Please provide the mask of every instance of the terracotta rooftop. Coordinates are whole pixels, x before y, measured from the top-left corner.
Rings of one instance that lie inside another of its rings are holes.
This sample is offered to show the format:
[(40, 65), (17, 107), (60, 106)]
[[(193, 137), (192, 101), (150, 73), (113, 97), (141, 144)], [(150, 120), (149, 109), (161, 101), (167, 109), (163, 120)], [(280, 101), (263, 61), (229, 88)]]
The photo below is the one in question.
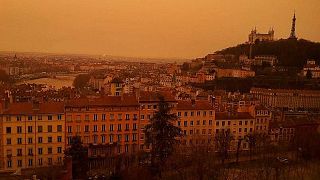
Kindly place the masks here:
[(248, 112), (237, 112), (234, 114), (230, 114), (227, 112), (217, 112), (215, 116), (216, 116), (216, 120), (235, 120), (250, 119), (254, 119), (253, 115), (252, 117)]
[(193, 105), (192, 101), (184, 100), (185, 101), (180, 100), (182, 101), (178, 101), (177, 108), (177, 110), (212, 110), (214, 109), (208, 101), (204, 100), (200, 100), (194, 101), (194, 103)]
[(40, 102), (38, 108), (33, 108), (33, 103), (29, 102), (23, 102), (19, 103), (10, 103), (7, 109), (4, 109), (3, 114), (63, 114), (64, 112), (64, 103), (62, 102)]
[(84, 98), (74, 99), (67, 101), (66, 102), (66, 107), (78, 107), (97, 106), (112, 106), (116, 107), (131, 106), (139, 106), (139, 104), (135, 96), (124, 95), (123, 98), (120, 96), (108, 96), (96, 98)]

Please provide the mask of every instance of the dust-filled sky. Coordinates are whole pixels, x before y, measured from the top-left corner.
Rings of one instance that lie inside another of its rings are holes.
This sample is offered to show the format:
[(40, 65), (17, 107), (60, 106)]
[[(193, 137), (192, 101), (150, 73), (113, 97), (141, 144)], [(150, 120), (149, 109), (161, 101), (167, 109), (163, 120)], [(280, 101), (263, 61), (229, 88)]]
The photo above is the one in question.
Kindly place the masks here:
[(287, 38), (290, 33), (292, 16), (295, 9), (297, 16), (297, 37), (320, 42), (320, 0), (0, 0), (0, 51), (50, 52), (61, 53), (104, 54), (119, 56), (152, 57), (173, 57), (188, 58), (201, 57), (207, 54), (223, 48), (245, 42), (251, 29), (256, 26), (258, 31), (263, 33), (268, 31), (270, 27), (274, 27), (276, 38)]

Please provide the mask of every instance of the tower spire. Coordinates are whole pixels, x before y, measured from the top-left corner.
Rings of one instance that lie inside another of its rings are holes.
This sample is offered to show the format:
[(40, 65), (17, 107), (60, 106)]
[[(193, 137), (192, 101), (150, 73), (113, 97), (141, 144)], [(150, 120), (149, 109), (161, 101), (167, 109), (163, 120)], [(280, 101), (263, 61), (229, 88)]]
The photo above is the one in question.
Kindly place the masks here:
[(289, 39), (297, 39), (295, 32), (295, 27), (296, 17), (295, 12), (294, 10), (294, 15), (292, 21), (291, 33)]

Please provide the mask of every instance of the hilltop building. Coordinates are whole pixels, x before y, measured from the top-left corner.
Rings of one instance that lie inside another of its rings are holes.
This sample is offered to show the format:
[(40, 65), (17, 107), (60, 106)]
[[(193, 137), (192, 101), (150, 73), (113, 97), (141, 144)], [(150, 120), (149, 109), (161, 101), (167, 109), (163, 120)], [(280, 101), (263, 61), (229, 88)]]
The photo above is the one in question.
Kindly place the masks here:
[(258, 33), (256, 29), (254, 29), (254, 31), (253, 29), (249, 35), (249, 39), (248, 42), (249, 44), (253, 44), (263, 41), (273, 41), (274, 39), (274, 30), (272, 29), (268, 31), (269, 32), (265, 34), (261, 33)]

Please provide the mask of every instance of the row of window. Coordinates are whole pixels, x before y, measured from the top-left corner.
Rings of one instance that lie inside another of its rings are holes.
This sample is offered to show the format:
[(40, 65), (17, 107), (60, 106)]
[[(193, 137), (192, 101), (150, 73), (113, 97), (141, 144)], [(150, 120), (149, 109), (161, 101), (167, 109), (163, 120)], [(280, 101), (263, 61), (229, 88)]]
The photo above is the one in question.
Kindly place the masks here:
[[(195, 112), (191, 111), (191, 112), (186, 111), (184, 112), (183, 113), (184, 118), (185, 117), (190, 116), (194, 116), (195, 114)], [(196, 117), (197, 116), (201, 116), (201, 111), (196, 111)], [(202, 111), (202, 116), (206, 116), (207, 115), (207, 111)], [(182, 112), (177, 112), (177, 116), (180, 117), (182, 116)], [(213, 115), (213, 111), (209, 111), (209, 116), (212, 116)]]
[[(74, 131), (78, 133), (83, 132), (90, 132), (90, 127), (89, 125), (85, 125), (84, 127), (84, 131), (81, 131), (81, 127), (82, 126), (78, 125), (74, 127), (73, 126), (69, 126), (67, 127), (67, 131), (68, 133), (72, 133)], [(122, 124), (114, 125), (116, 124), (110, 124), (109, 127), (109, 131), (111, 131), (111, 132), (115, 130), (115, 127), (117, 127), (117, 131), (122, 131)], [(92, 131), (95, 132), (99, 132), (99, 128), (98, 125), (94, 125), (91, 127), (93, 127)], [(106, 125), (104, 124), (105, 125), (101, 125), (101, 132), (106, 132)], [(130, 124), (126, 123), (128, 124), (125, 124), (125, 131), (129, 131), (130, 129)], [(137, 127), (137, 123), (133, 123), (132, 126), (132, 130), (137, 130), (138, 126)]]
[[(93, 135), (92, 137), (92, 141), (90, 141), (90, 136), (85, 136), (83, 137), (83, 141), (85, 144), (89, 144), (91, 143), (95, 144), (102, 143), (107, 143), (122, 142), (123, 139), (123, 137), (125, 142), (129, 142), (131, 138), (132, 141), (137, 141), (138, 134), (136, 133), (132, 133), (134, 134), (130, 134), (120, 135), (122, 134), (116, 135), (102, 135), (101, 134), (100, 139), (98, 135)], [(71, 136), (67, 138), (67, 143), (70, 144), (72, 143), (72, 138)]]
[[(37, 131), (38, 133), (47, 132), (53, 132), (53, 127), (52, 125), (48, 125), (46, 130), (48, 131), (44, 131), (44, 130), (43, 126), (37, 126)], [(23, 126), (17, 126), (16, 129), (16, 133), (18, 134), (22, 134), (23, 132)], [(13, 133), (12, 128), (13, 127), (6, 127), (6, 133), (9, 134)], [(33, 133), (33, 126), (27, 126), (27, 133)], [(62, 132), (63, 128), (63, 126), (61, 125), (57, 125), (57, 129), (56, 129), (57, 131), (55, 132)]]
[[(10, 159), (8, 160), (7, 161), (7, 168), (11, 168), (13, 167), (13, 163), (11, 159)], [(44, 162), (43, 158), (38, 158), (38, 166), (40, 166), (44, 165), (43, 160)], [(47, 164), (49, 165), (53, 165), (53, 158), (47, 158)], [(34, 159), (28, 159), (28, 166), (31, 167), (34, 165), (33, 160)], [(17, 167), (22, 167), (23, 161), (24, 160), (17, 160)], [(62, 163), (62, 157), (58, 157), (58, 164)]]
[[(207, 120), (204, 120), (200, 121), (202, 120), (197, 120), (196, 123), (196, 125), (207, 125)], [(188, 125), (188, 121), (184, 121), (183, 124), (184, 127), (187, 127)], [(213, 125), (213, 120), (209, 120), (208, 123), (209, 125)], [(194, 126), (194, 121), (190, 121), (189, 124), (190, 126)], [(177, 121), (177, 126), (181, 126), (181, 121)]]
[[(26, 138), (27, 141), (23, 143), (28, 144), (33, 144), (34, 142), (33, 143), (33, 138), (31, 137)], [(49, 143), (53, 143), (54, 141), (53, 142), (53, 138), (54, 137), (51, 136), (47, 137), (47, 141), (45, 142)], [(39, 137), (36, 139), (38, 139), (37, 143), (45, 143), (43, 139), (43, 137)], [(19, 138), (21, 137), (17, 138), (17, 144), (22, 144), (23, 142), (23, 138)], [(11, 138), (7, 138), (6, 141), (7, 143), (5, 144), (10, 145), (12, 144), (12, 140)], [(62, 136), (57, 136), (57, 142), (60, 142), (61, 144), (62, 140)]]
[[(16, 156), (23, 156), (23, 150), (22, 148), (18, 148), (16, 152)], [(27, 155), (31, 156), (35, 155), (33, 153), (33, 148), (28, 148), (27, 153)], [(41, 155), (46, 153), (44, 153), (44, 148), (40, 147), (37, 152), (38, 152), (37, 155)], [(50, 147), (45, 148), (47, 149), (47, 154), (53, 154), (53, 149), (54, 148)], [(63, 153), (62, 148), (63, 147), (57, 147), (57, 149), (56, 153), (60, 154)], [(11, 150), (7, 150), (7, 156), (11, 156), (12, 155), (12, 151)]]
[[(57, 114), (59, 115), (46, 115), (48, 116), (40, 115), (31, 115), (27, 116), (27, 120), (29, 121), (36, 120), (45, 120), (44, 116), (45, 117), (47, 118), (45, 119), (50, 121), (54, 119), (52, 118), (55, 116), (57, 116), (57, 120), (61, 120), (63, 119), (63, 115), (61, 114)], [(16, 116), (16, 121), (22, 121), (22, 116)], [(6, 116), (6, 121), (11, 121), (11, 116)]]
[[(88, 114), (87, 113), (84, 117), (84, 119), (80, 118), (83, 116), (79, 115), (77, 115), (76, 114), (75, 119), (72, 118), (72, 115), (67, 115), (67, 119), (65, 120), (69, 121), (73, 121), (72, 120), (78, 121), (78, 122), (82, 120), (89, 121), (90, 121), (90, 115)], [(98, 121), (99, 119), (99, 115), (97, 114), (93, 114), (92, 119), (94, 121)], [(108, 118), (107, 117), (106, 114), (101, 114), (101, 120), (104, 121)], [(122, 114), (117, 114), (117, 120), (122, 120), (123, 118)], [(115, 116), (114, 114), (110, 114), (109, 119), (111, 120), (115, 120)], [(125, 114), (125, 120), (130, 120), (130, 114)], [(137, 120), (138, 119), (138, 115), (137, 114), (133, 114), (133, 120)]]

